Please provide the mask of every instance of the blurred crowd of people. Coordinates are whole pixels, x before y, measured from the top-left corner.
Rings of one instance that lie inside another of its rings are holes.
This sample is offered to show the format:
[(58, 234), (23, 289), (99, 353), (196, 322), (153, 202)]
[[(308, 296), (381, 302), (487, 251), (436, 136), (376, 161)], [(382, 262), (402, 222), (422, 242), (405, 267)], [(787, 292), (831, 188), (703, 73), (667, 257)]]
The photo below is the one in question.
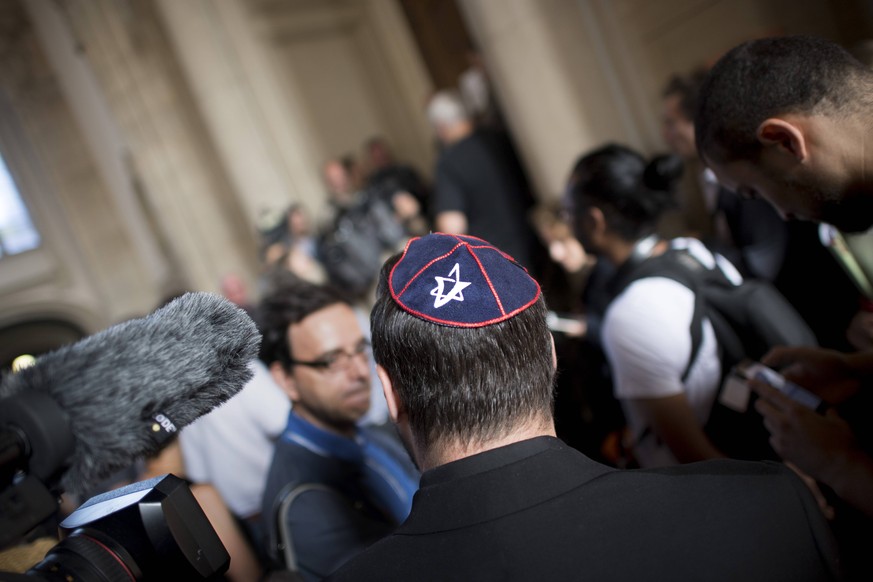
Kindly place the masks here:
[[(434, 93), (425, 109), (437, 147), (435, 166), (426, 173), (405, 162), (382, 136), (366, 141), (362, 156), (336, 156), (321, 167), (330, 212), (317, 225), (299, 202), (265, 217), (259, 226), (261, 277), (253, 292), (234, 274), (222, 280), (222, 294), (251, 314), (264, 334), (260, 361), (252, 364), (254, 378), (236, 398), (183, 430), (177, 443), (138, 469), (137, 478), (168, 472), (185, 475), (232, 555), (229, 580), (322, 579), (349, 562), (341, 577), (400, 578), (423, 566), (407, 556), (373, 574), (391, 550), (430, 563), (428, 551), (443, 563), (419, 572), (421, 579), (469, 578), (477, 569), (467, 552), (457, 558), (462, 572), (453, 576), (451, 548), (475, 547), (492, 569), (502, 541), (516, 548), (512, 526), (539, 528), (529, 534), (560, 545), (546, 520), (494, 518), (494, 527), (482, 527), (487, 511), (470, 500), (444, 511), (427, 503), (446, 494), (439, 484), (470, 475), (471, 459), (500, 446), (556, 437), (587, 458), (624, 499), (611, 514), (609, 491), (591, 493), (608, 525), (577, 539), (589, 544), (622, 541), (622, 550), (598, 549), (632, 571), (635, 563), (656, 578), (666, 577), (674, 552), (655, 539), (696, 522), (672, 542), (696, 549), (700, 539), (744, 538), (757, 527), (783, 519), (805, 531), (799, 510), (767, 490), (782, 478), (803, 503), (815, 542), (801, 541), (797, 531), (766, 541), (787, 579), (870, 579), (873, 566), (865, 551), (873, 539), (873, 451), (868, 422), (873, 366), (873, 191), (864, 150), (873, 121), (873, 71), (835, 44), (807, 37), (784, 37), (749, 42), (730, 52), (713, 68), (667, 79), (661, 96), (664, 151), (649, 157), (624, 144), (606, 143), (581, 153), (568, 173), (562, 200), (548, 205), (537, 200), (478, 57), (457, 88)], [(631, 270), (662, 257), (681, 255), (730, 287), (756, 280), (782, 298), (812, 332), (804, 346), (771, 346), (757, 358), (821, 399), (822, 409), (812, 410), (760, 378), (747, 379), (742, 410), (755, 415), (769, 452), (769, 465), (714, 464), (662, 471), (666, 467), (731, 458), (731, 450), (711, 430), (713, 412), (728, 400), (732, 368), (717, 316), (702, 306), (702, 288), (660, 273), (630, 278)], [(490, 391), (503, 373), (552, 359), (560, 374)], [(543, 511), (562, 525), (571, 514), (584, 522), (595, 504), (570, 497), (553, 507), (543, 496)], [(669, 523), (634, 519), (642, 489), (676, 513)], [(531, 335), (503, 359), (489, 358), (512, 333), (493, 331), (523, 319)], [(743, 567), (723, 572), (727, 579), (773, 571), (760, 556), (732, 555)], [(704, 578), (721, 579), (722, 561), (702, 550), (688, 559)], [(527, 477), (518, 499), (540, 488), (557, 498), (578, 485), (574, 467), (561, 492)], [(563, 577), (589, 549), (583, 545), (562, 553), (553, 575)], [(472, 500), (485, 488), (502, 504), (502, 486), (483, 477), (466, 484)], [(426, 304), (403, 299), (423, 279), (433, 286)], [(413, 527), (407, 520), (420, 484), (429, 491)], [(748, 501), (728, 500), (728, 477), (744, 472), (734, 483)], [(550, 397), (542, 401), (522, 390), (544, 380)], [(471, 271), (483, 273), (491, 292), (482, 295), (472, 282)], [(474, 315), (442, 315), (463, 304), (479, 305)], [(504, 578), (514, 580), (531, 569), (509, 565)], [(429, 357), (432, 352), (454, 358), (451, 370)], [(488, 263), (477, 254), (494, 246), (499, 257)], [(408, 541), (418, 535), (434, 537), (432, 547)], [(508, 552), (509, 564), (525, 564), (522, 552)], [(469, 538), (438, 534), (470, 527)], [(507, 491), (525, 470), (505, 475)], [(648, 537), (652, 551), (627, 544)], [(547, 325), (553, 343), (536, 343)], [(528, 409), (510, 413), (517, 396)], [(702, 492), (690, 483), (712, 478)], [(746, 483), (760, 472), (760, 490)], [(832, 534), (840, 564), (829, 554)], [(455, 406), (433, 389), (451, 392)], [(391, 535), (403, 523), (406, 538)], [(457, 248), (473, 249), (455, 261)], [(488, 424), (491, 414), (506, 425)]]
[[(850, 477), (870, 464), (857, 450), (855, 418), (843, 401), (864, 402), (857, 377), (867, 371), (872, 340), (869, 299), (834, 250), (833, 241), (856, 237), (839, 224), (820, 226), (830, 216), (801, 216), (813, 222), (786, 221), (792, 215), (766, 195), (742, 196), (737, 182), (728, 182), (699, 145), (695, 116), (714, 100), (705, 69), (667, 79), (661, 98), (664, 153), (649, 158), (621, 144), (607, 144), (581, 154), (569, 173), (566, 194), (559, 204), (538, 204), (478, 54), (456, 88), (437, 92), (428, 100), (426, 114), (434, 133), (437, 154), (431, 181), (415, 168), (399, 162), (385, 139), (374, 138), (364, 143), (362, 164), (347, 156), (330, 160), (322, 167), (331, 213), (318, 229), (310, 225), (302, 207), (294, 204), (262, 231), (264, 266), (281, 266), (306, 282), (337, 289), (361, 315), (371, 309), (379, 271), (385, 259), (403, 249), (409, 240), (433, 232), (478, 237), (509, 255), (540, 283), (551, 310), (548, 320), (555, 342), (559, 371), (555, 409), (557, 435), (598, 462), (623, 469), (662, 467), (733, 456), (730, 431), (746, 430), (738, 423), (716, 437), (713, 420), (735, 363), (726, 359), (724, 339), (708, 311), (698, 314), (701, 289), (657, 274), (618, 285), (630, 268), (659, 255), (685, 254), (734, 286), (751, 279), (771, 288), (810, 329), (798, 347), (754, 354), (798, 383), (820, 392), (825, 374), (841, 374), (849, 388), (824, 398), (833, 408), (820, 419), (754, 378), (746, 389), (747, 411), (760, 426), (756, 436), (768, 459), (784, 460), (803, 481), (836, 534), (851, 576), (873, 571), (859, 553), (859, 541), (872, 539), (868, 490)], [(313, 580), (329, 572), (341, 560), (297, 540), (301, 552), (318, 558), (297, 555), (297, 570)], [(824, 467), (824, 451), (845, 456), (852, 468)], [(460, 273), (446, 273), (445, 284), (461, 285)], [(304, 517), (287, 523), (308, 532)], [(276, 498), (279, 484), (273, 484), (268, 497)], [(863, 536), (845, 533), (860, 525)], [(822, 237), (830, 227), (831, 245)], [(374, 403), (384, 398), (372, 389)], [(402, 523), (402, 514), (387, 523)], [(301, 481), (286, 475), (279, 481)]]

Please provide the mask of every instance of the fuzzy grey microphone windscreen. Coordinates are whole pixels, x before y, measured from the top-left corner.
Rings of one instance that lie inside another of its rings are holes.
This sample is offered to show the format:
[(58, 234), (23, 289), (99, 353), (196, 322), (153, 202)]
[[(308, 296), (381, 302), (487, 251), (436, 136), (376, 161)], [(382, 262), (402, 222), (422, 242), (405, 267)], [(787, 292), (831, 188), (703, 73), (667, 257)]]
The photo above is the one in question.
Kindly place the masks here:
[(36, 364), (6, 377), (0, 389), (0, 399), (31, 391), (40, 391), (51, 397), (67, 413), (75, 443), (69, 469), (61, 476), (61, 484), (67, 492), (82, 493), (113, 472), (130, 465), (137, 458), (157, 452), (164, 443), (155, 434), (161, 432), (170, 436), (236, 394), (252, 376), (247, 364), (257, 356), (261, 338), (256, 326), (246, 312), (218, 295), (207, 293), (187, 293), (145, 317), (124, 322), (38, 358)]

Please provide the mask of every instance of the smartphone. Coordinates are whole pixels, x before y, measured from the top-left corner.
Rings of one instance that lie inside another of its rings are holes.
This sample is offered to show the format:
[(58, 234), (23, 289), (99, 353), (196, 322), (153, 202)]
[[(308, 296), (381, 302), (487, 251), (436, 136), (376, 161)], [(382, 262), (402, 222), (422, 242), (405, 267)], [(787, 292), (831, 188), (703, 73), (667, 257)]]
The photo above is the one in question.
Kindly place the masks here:
[(748, 379), (754, 378), (763, 382), (776, 389), (793, 400), (813, 410), (823, 412), (827, 406), (821, 398), (802, 387), (785, 379), (780, 373), (758, 362), (745, 361), (737, 366), (738, 371)]

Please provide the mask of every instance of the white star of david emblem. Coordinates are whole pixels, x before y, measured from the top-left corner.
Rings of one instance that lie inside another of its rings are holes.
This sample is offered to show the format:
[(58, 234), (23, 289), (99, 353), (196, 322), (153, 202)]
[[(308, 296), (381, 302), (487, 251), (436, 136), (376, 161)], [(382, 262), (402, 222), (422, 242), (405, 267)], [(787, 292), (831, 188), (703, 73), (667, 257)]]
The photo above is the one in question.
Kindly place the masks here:
[[(434, 308), (439, 308), (452, 300), (463, 302), (464, 299), (462, 291), (472, 283), (460, 281), (459, 266), (457, 262), (454, 267), (450, 272), (448, 277), (433, 277), (437, 282), (437, 286), (432, 290), (430, 294), (436, 297), (434, 304)], [(444, 294), (444, 286), (446, 282), (454, 283), (452, 289), (446, 294)]]

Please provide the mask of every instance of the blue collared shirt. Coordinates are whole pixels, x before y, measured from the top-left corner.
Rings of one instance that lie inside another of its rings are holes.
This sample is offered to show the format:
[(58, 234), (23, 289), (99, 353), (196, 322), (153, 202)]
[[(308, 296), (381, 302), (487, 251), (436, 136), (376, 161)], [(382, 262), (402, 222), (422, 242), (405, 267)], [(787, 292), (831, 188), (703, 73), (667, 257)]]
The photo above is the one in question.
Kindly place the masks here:
[(372, 429), (358, 428), (354, 437), (350, 438), (331, 433), (313, 425), (292, 411), (289, 415), (288, 424), (281, 438), (303, 447), (320, 456), (337, 458), (360, 466), (364, 489), (370, 492), (375, 502), (398, 523), (404, 522), (410, 511), (413, 496), (418, 487), (418, 475), (399, 442), (394, 441)]

